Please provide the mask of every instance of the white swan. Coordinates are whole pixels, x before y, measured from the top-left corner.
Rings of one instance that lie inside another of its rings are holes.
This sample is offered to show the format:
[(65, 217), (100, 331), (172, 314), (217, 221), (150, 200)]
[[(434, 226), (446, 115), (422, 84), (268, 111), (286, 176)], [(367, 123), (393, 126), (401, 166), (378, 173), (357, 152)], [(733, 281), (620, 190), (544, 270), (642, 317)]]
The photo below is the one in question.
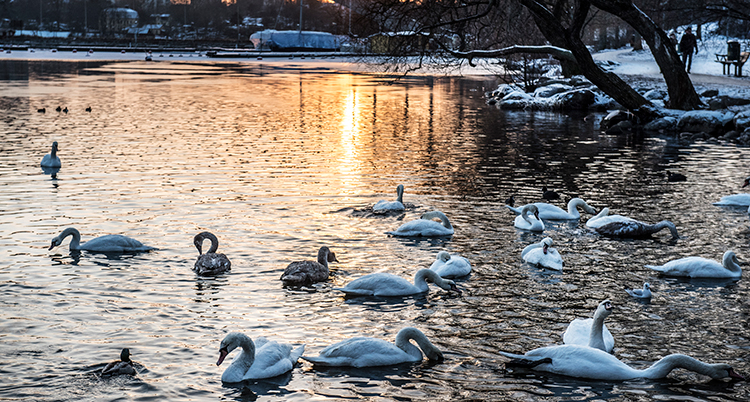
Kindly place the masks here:
[(612, 352), (614, 345), (614, 338), (604, 324), (604, 319), (611, 314), (613, 306), (609, 300), (605, 300), (599, 304), (594, 314), (594, 318), (583, 319), (579, 318), (574, 319), (569, 325), (563, 335), (563, 344), (583, 345), (602, 350), (608, 353)]
[[(592, 214), (596, 213), (595, 209), (590, 206), (581, 198), (574, 198), (569, 201), (567, 207), (569, 211), (566, 211), (561, 208), (551, 204), (539, 202), (537, 203), (533, 203), (537, 208), (539, 212), (538, 215), (540, 219), (555, 220), (575, 220), (580, 219), (580, 212), (578, 211), (578, 207), (583, 208), (585, 212)], [(505, 205), (508, 209), (516, 214), (520, 214), (525, 205), (518, 208), (515, 208), (509, 205)]]
[(92, 239), (83, 244), (80, 244), (80, 234), (78, 230), (72, 227), (66, 229), (58, 236), (52, 239), (49, 251), (60, 245), (67, 236), (72, 236), (69, 248), (71, 251), (82, 250), (93, 252), (114, 253), (118, 253), (141, 252), (155, 249), (152, 247), (146, 246), (134, 239), (120, 235), (106, 235)]
[[(429, 360), (438, 361), (443, 361), (443, 353), (431, 343), (423, 333), (414, 327), (407, 327), (400, 330), (396, 337), (395, 344), (381, 339), (368, 337), (357, 337), (348, 339), (329, 346), (323, 349), (318, 357), (302, 357), (303, 359), (320, 366), (335, 366), (368, 367), (394, 365), (409, 362), (419, 362), (423, 360), (422, 350)], [(415, 340), (419, 347), (412, 344), (411, 339)]]
[(130, 357), (130, 353), (128, 348), (123, 348), (120, 355), (120, 360), (108, 363), (102, 371), (101, 376), (123, 375), (133, 375), (137, 373), (134, 367), (134, 365)]
[(58, 148), (58, 144), (56, 141), (52, 143), (51, 151), (49, 154), (45, 154), (41, 162), (41, 167), (50, 168), (61, 168), (61, 163), (60, 159), (57, 155)]
[[(395, 231), (385, 233), (395, 236), (408, 237), (415, 237), (419, 236), (428, 237), (450, 236), (454, 234), (454, 230), (446, 215), (440, 211), (430, 211), (421, 215), (420, 219), (414, 220), (402, 225)], [(435, 218), (441, 219), (441, 222), (434, 221)]]
[(673, 239), (680, 238), (675, 225), (671, 221), (664, 220), (655, 224), (650, 224), (643, 222), (621, 215), (608, 215), (610, 209), (604, 208), (599, 214), (591, 218), (586, 222), (586, 226), (593, 229), (598, 233), (605, 236), (623, 238), (641, 238), (648, 237), (660, 231), (665, 228), (669, 229)]
[(533, 204), (526, 204), (521, 210), (521, 214), (515, 218), (514, 225), (516, 228), (524, 230), (540, 232), (544, 230), (544, 224), (539, 218), (538, 213), (539, 215), (538, 208)]
[(437, 255), (435, 260), (429, 268), (434, 271), (443, 278), (453, 278), (466, 276), (471, 272), (472, 268), (468, 259), (458, 255), (451, 255), (445, 251), (441, 251)]
[(408, 296), (428, 292), (429, 288), (427, 280), (429, 280), (442, 289), (450, 291), (451, 290), (461, 293), (453, 281), (441, 278), (436, 272), (428, 269), (419, 269), (415, 275), (413, 284), (403, 278), (389, 273), (381, 272), (366, 275), (356, 279), (349, 283), (344, 288), (333, 288), (336, 290), (342, 291), (348, 296)]
[(404, 185), (400, 184), (397, 187), (397, 197), (396, 201), (391, 201), (381, 200), (376, 203), (373, 207), (373, 211), (379, 212), (396, 211), (403, 211), (405, 208), (403, 202)]
[[(718, 206), (750, 206), (750, 194), (744, 193), (740, 193), (721, 197), (720, 201), (712, 204)], [(745, 178), (742, 186), (743, 188), (750, 185), (750, 177)]]
[(553, 243), (552, 239), (546, 236), (542, 241), (526, 246), (523, 250), (521, 256), (523, 260), (530, 264), (539, 266), (550, 269), (561, 271), (563, 268), (563, 259), (557, 250), (551, 247)]
[(721, 264), (716, 261), (700, 257), (688, 257), (670, 261), (661, 266), (645, 265), (646, 267), (660, 272), (665, 275), (672, 276), (699, 278), (740, 278), (742, 274), (742, 270), (736, 257), (736, 254), (732, 251), (726, 251), (723, 256)]
[[(194, 265), (194, 271), (200, 275), (216, 275), (227, 271), (231, 269), (231, 262), (223, 253), (216, 253), (218, 246), (218, 238), (210, 232), (201, 232), (194, 237), (194, 244), (199, 252), (199, 256)], [(210, 240), (211, 244), (210, 248), (204, 255), (202, 252), (202, 244), (205, 239)]]
[(287, 266), (280, 278), (284, 285), (289, 285), (296, 286), (309, 284), (327, 280), (329, 276), (328, 262), (339, 262), (336, 257), (334, 252), (330, 251), (329, 247), (324, 246), (319, 249), (317, 256), (317, 261), (294, 261)]
[(642, 289), (626, 289), (626, 292), (633, 297), (638, 298), (644, 299), (651, 298), (652, 294), (651, 288), (650, 284), (647, 282), (644, 284)]
[(240, 354), (235, 357), (230, 365), (223, 373), (221, 378), (223, 382), (233, 383), (251, 379), (262, 379), (275, 377), (291, 371), (299, 358), (304, 353), (305, 344), (293, 349), (291, 345), (268, 340), (264, 337), (257, 338), (255, 342), (249, 337), (241, 333), (234, 332), (226, 335), (221, 342), (219, 352), (218, 367), (222, 363), (228, 354), (238, 347), (242, 348)]
[(675, 354), (669, 355), (652, 364), (649, 368), (641, 370), (634, 369), (607, 352), (597, 349), (579, 345), (555, 345), (532, 350), (523, 355), (501, 352), (504, 356), (516, 359), (512, 362), (506, 363), (506, 367), (513, 365), (531, 367), (535, 370), (573, 377), (597, 380), (620, 381), (642, 378), (651, 379), (658, 379), (665, 378), (674, 368), (682, 368), (717, 379), (729, 377), (744, 380), (746, 379), (734, 371), (729, 364), (708, 364), (682, 354)]

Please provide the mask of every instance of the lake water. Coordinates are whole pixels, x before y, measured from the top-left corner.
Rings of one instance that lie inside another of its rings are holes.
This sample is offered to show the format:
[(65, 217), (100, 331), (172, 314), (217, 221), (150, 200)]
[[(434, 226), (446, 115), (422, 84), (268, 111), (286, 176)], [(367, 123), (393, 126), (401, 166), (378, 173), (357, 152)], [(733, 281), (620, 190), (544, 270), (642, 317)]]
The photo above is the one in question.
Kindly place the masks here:
[[(245, 62), (102, 62), (2, 61), (0, 71), (0, 399), (47, 401), (118, 400), (216, 401), (227, 400), (749, 400), (750, 386), (676, 370), (665, 380), (597, 382), (503, 368), (502, 350), (516, 353), (560, 342), (567, 324), (576, 317), (591, 317), (598, 303), (608, 297), (616, 307), (606, 324), (616, 339), (614, 355), (639, 369), (670, 353), (684, 353), (710, 363), (728, 363), (748, 375), (750, 293), (747, 281), (710, 283), (661, 278), (643, 266), (691, 255), (720, 259), (725, 250), (735, 250), (743, 266), (750, 260), (747, 210), (712, 206), (723, 195), (742, 192), (740, 185), (750, 169), (750, 149), (727, 144), (680, 143), (669, 137), (607, 136), (587, 118), (540, 112), (504, 112), (484, 104), (483, 92), (497, 85), (492, 79), (415, 77), (399, 80), (316, 67)], [(224, 365), (216, 367), (220, 340), (232, 330), (306, 346), (306, 355), (315, 355), (327, 345), (359, 334), (391, 340), (402, 327), (417, 326), (445, 353), (446, 361), (373, 369), (317, 369), (304, 361), (285, 378), (239, 385), (221, 384)], [(681, 239), (671, 242), (667, 230), (647, 240), (611, 240), (587, 231), (582, 222), (552, 223), (542, 235), (516, 231), (502, 201), (514, 194), (519, 204), (539, 201), (543, 184), (562, 193), (564, 201), (578, 195), (596, 207), (651, 222), (667, 219), (676, 223)], [(470, 258), (475, 272), (458, 282), (462, 296), (436, 289), (420, 297), (345, 299), (334, 288), (371, 272), (387, 271), (410, 279), (418, 268), (429, 267), (441, 249)], [(48, 252), (50, 240), (70, 225), (81, 230), (83, 240), (114, 233), (134, 237), (159, 250), (135, 255), (71, 254), (65, 244)], [(330, 246), (339, 259), (328, 282), (306, 289), (284, 289), (278, 277), (290, 261), (314, 258), (320, 245)], [(450, 240), (398, 239), (383, 234), (433, 208), (446, 212), (457, 230)], [(197, 277), (191, 269), (197, 256), (191, 238), (204, 229), (216, 234), (233, 265), (231, 273), (214, 278)], [(566, 261), (562, 274), (522, 264), (521, 249), (549, 235)], [(373, 217), (360, 212), (378, 200), (395, 198), (396, 184), (405, 184), (405, 201), (415, 205), (402, 216)], [(137, 376), (102, 379), (96, 374), (126, 346), (140, 368)], [(63, 165), (56, 178), (43, 174), (38, 163), (57, 140)], [(623, 289), (650, 281), (656, 293), (650, 302), (635, 301)], [(688, 182), (667, 183), (666, 169), (687, 174)]]

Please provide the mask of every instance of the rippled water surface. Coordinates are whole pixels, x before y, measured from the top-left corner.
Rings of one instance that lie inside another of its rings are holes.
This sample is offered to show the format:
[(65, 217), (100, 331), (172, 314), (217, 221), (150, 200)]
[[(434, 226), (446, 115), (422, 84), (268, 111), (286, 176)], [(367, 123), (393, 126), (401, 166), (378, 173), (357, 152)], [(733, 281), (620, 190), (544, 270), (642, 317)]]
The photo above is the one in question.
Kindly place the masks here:
[[(735, 250), (744, 266), (750, 259), (747, 211), (710, 205), (724, 195), (738, 192), (750, 165), (748, 148), (708, 143), (681, 144), (668, 137), (618, 137), (603, 135), (590, 120), (550, 113), (504, 112), (485, 105), (481, 94), (496, 84), (490, 79), (409, 78), (398, 81), (322, 68), (248, 63), (42, 62), (5, 61), (0, 70), (0, 399), (48, 401), (113, 400), (461, 400), (749, 400), (748, 384), (716, 381), (680, 369), (661, 381), (592, 382), (531, 372), (504, 371), (501, 350), (516, 352), (558, 343), (567, 324), (576, 317), (590, 317), (600, 300), (612, 299), (616, 310), (606, 321), (616, 340), (615, 356), (640, 369), (668, 353), (685, 353), (705, 361), (728, 363), (750, 375), (747, 277), (737, 282), (690, 282), (659, 277), (642, 265), (693, 255), (719, 259), (725, 250)], [(319, 369), (303, 362), (287, 377), (241, 385), (222, 384), (216, 363), (220, 339), (233, 330), (307, 346), (306, 354), (316, 355), (325, 345), (358, 335), (390, 339), (405, 325), (420, 328), (445, 353), (446, 361), (375, 369)], [(579, 195), (595, 207), (653, 222), (667, 218), (676, 224), (682, 237), (672, 242), (665, 231), (648, 240), (618, 241), (591, 234), (580, 222), (552, 223), (543, 235), (518, 232), (502, 201), (513, 193), (519, 203), (539, 201), (543, 184), (562, 193), (564, 201)], [(428, 267), (441, 249), (470, 258), (475, 272), (460, 281), (462, 296), (436, 289), (421, 297), (345, 299), (334, 288), (366, 274), (384, 270), (410, 279), (418, 268)], [(70, 225), (80, 229), (84, 241), (110, 232), (134, 237), (159, 250), (136, 255), (74, 254), (64, 246), (47, 251), (51, 239)], [(278, 277), (290, 261), (313, 258), (321, 245), (329, 245), (339, 258), (329, 282), (305, 289), (283, 289)], [(457, 230), (453, 238), (438, 240), (398, 239), (383, 234), (433, 208), (446, 212)], [(231, 273), (214, 278), (197, 277), (191, 269), (197, 256), (191, 238), (203, 229), (215, 233), (233, 264)], [(562, 274), (522, 264), (520, 255), (523, 246), (550, 235), (566, 261)], [(405, 201), (414, 204), (403, 216), (375, 217), (361, 212), (379, 199), (394, 198), (396, 184), (406, 185)], [(98, 378), (104, 363), (116, 359), (122, 347), (129, 347), (140, 371), (137, 377)], [(57, 140), (63, 165), (56, 179), (40, 171), (39, 160)], [(631, 299), (622, 289), (640, 286), (648, 280), (657, 292), (649, 304)], [(687, 174), (688, 182), (667, 183), (666, 169)], [(70, 109), (67, 114), (54, 111), (58, 105)]]

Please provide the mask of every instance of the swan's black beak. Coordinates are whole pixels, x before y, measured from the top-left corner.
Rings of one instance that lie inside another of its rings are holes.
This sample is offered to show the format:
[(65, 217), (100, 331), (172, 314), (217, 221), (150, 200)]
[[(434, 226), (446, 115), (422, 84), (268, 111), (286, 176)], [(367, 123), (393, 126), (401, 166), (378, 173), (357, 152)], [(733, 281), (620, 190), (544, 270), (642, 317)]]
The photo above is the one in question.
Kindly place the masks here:
[(226, 348), (221, 348), (220, 351), (220, 355), (218, 360), (216, 364), (218, 367), (223, 362), (228, 354), (228, 352)]
[(451, 284), (450, 286), (451, 290), (457, 292), (459, 295), (463, 293), (462, 292), (455, 284)]
[(543, 253), (546, 254), (548, 253), (548, 245), (545, 244), (543, 247)]
[(749, 185), (750, 185), (750, 179), (746, 178), (744, 181), (743, 185), (742, 186), (743, 188)]
[(55, 246), (54, 242), (52, 243), (51, 244), (48, 249), (48, 251), (53, 249)]

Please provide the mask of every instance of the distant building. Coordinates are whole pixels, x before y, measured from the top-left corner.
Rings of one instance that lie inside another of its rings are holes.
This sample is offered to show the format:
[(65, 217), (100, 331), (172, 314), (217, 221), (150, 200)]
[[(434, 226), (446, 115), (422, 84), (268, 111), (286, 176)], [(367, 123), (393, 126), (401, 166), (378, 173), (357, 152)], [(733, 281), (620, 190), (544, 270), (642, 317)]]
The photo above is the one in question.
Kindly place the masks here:
[(99, 20), (99, 28), (102, 34), (106, 35), (122, 33), (125, 29), (138, 24), (138, 13), (134, 10), (126, 8), (109, 8), (102, 10)]

